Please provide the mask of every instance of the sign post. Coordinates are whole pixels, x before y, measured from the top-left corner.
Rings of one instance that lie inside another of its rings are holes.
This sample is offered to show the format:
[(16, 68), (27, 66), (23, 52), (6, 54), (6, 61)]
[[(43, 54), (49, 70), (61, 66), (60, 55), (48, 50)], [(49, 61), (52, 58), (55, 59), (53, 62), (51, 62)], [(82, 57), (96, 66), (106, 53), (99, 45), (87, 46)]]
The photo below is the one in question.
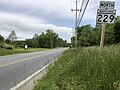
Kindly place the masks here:
[(28, 45), (26, 44), (24, 48), (24, 50), (27, 50), (28, 52)]
[(101, 35), (100, 48), (103, 48), (104, 44), (104, 37), (106, 24), (102, 24), (102, 30)]
[(106, 24), (110, 24), (114, 23), (116, 12), (115, 8), (114, 10), (115, 4), (115, 2), (109, 1), (101, 1), (100, 4), (98, 11), (97, 9), (97, 14), (96, 23), (98, 24), (102, 24), (102, 30), (101, 35), (100, 48), (102, 49), (104, 45), (104, 36), (105, 32)]

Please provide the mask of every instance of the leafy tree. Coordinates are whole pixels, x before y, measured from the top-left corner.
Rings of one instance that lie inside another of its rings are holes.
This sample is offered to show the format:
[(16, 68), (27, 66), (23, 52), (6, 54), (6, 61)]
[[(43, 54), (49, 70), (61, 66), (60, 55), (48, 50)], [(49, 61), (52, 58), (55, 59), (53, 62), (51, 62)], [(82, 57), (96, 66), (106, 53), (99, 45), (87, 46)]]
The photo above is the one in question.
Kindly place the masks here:
[(105, 38), (104, 43), (106, 45), (115, 43), (114, 42), (114, 38), (115, 40), (114, 35), (114, 24), (107, 24), (106, 27), (105, 33), (105, 37), (104, 40)]
[(32, 39), (26, 39), (26, 40), (25, 44), (29, 45), (27, 46), (33, 48), (34, 47), (34, 43)]
[(53, 30), (48, 29), (46, 32), (46, 36), (48, 39), (49, 48), (53, 48), (57, 46), (58, 34), (54, 33)]
[[(94, 28), (92, 27), (90, 26), (92, 25), (83, 25), (85, 26), (77, 27), (77, 33), (78, 31), (77, 36), (78, 36), (77, 38), (78, 42), (78, 46), (86, 46), (99, 45), (101, 37), (101, 32), (102, 30), (101, 25), (97, 25), (99, 26)], [(109, 44), (119, 43), (120, 41), (120, 16), (117, 16), (117, 17), (114, 24), (107, 24), (106, 26), (104, 42), (105, 45), (111, 45)], [(72, 37), (71, 39), (71, 43), (74, 47), (75, 40), (75, 37)]]
[(120, 16), (117, 16), (116, 20), (115, 20), (114, 33), (115, 40), (114, 41), (115, 43), (119, 43), (120, 41)]
[(62, 47), (64, 46), (65, 48), (67, 45), (67, 41), (62, 39), (63, 38), (59, 38), (58, 36), (59, 35), (54, 32), (52, 31), (54, 30), (49, 29), (47, 30), (46, 30), (45, 34), (43, 31), (42, 34), (39, 35), (37, 34), (36, 33), (32, 39), (26, 39), (26, 43), (29, 47), (42, 48), (49, 48)]
[(4, 42), (4, 38), (1, 34), (0, 37), (0, 43)]
[(95, 43), (91, 45), (100, 45), (101, 33), (102, 28), (101, 27), (97, 27), (93, 29), (95, 30), (92, 32), (95, 32), (91, 35), (93, 35), (94, 42)]
[[(81, 46), (90, 46), (94, 44), (95, 44), (95, 38), (94, 40), (95, 36), (94, 38), (95, 35), (92, 34), (94, 34), (94, 30), (92, 26), (91, 28), (91, 25), (87, 25), (83, 26), (79, 29), (78, 28), (78, 45)], [(79, 33), (79, 30), (82, 30), (80, 31), (80, 35)]]
[(35, 48), (39, 47), (38, 46), (39, 35), (37, 34), (35, 34), (33, 38), (33, 43)]
[(49, 48), (48, 45), (48, 40), (47, 42), (48, 37), (47, 39), (46, 36), (42, 31), (42, 33), (39, 37), (38, 42), (38, 46), (41, 48)]
[(18, 38), (17, 37), (15, 31), (12, 31), (7, 38), (7, 40), (11, 40), (9, 41), (13, 42), (16, 41), (14, 40)]
[(71, 39), (71, 43), (72, 47), (75, 47), (75, 37), (74, 35)]
[(14, 41), (14, 46), (16, 47), (20, 47), (24, 48), (25, 42), (24, 40), (16, 40), (18, 41)]

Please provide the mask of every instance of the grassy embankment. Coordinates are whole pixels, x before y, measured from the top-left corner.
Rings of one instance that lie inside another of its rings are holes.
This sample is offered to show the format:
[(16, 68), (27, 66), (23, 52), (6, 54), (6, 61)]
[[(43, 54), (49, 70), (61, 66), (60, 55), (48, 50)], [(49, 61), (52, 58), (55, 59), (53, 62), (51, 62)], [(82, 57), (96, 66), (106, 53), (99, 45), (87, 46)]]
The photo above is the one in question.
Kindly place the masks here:
[(78, 49), (77, 54), (76, 56), (75, 54), (75, 50), (73, 49), (69, 50), (63, 54), (63, 55), (55, 64), (48, 72), (46, 76), (41, 80), (39, 80), (37, 86), (33, 89), (36, 90), (120, 90), (120, 45), (116, 45), (118, 46), (109, 46), (104, 48), (104, 50), (100, 50), (99, 47), (80, 48)]
[(0, 48), (0, 56), (9, 55), (22, 53), (35, 52), (40, 51), (47, 50), (49, 49), (41, 48), (29, 48), (27, 52), (27, 50), (24, 50), (24, 48), (15, 48), (12, 50)]

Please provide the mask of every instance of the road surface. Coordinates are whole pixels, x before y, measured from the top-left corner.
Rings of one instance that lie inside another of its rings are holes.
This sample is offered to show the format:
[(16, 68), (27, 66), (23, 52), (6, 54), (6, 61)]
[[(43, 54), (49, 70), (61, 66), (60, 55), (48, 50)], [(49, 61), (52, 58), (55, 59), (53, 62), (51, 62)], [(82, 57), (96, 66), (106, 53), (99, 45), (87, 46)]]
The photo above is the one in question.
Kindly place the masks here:
[(12, 55), (4, 56), (0, 56), (0, 90), (8, 90), (22, 81), (26, 78), (28, 77), (43, 67), (51, 61), (53, 60), (66, 50), (68, 49), (66, 48), (58, 48), (60, 49), (55, 49), (44, 51), (38, 52), (28, 53), (20, 54)]

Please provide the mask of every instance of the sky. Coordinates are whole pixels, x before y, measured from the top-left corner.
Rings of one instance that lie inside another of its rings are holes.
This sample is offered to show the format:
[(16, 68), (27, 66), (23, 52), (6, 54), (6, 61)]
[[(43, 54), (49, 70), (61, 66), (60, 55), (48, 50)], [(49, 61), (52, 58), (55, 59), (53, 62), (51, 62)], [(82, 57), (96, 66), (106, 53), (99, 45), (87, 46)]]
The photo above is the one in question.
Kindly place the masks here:
[[(72, 11), (70, 10), (75, 8), (75, 0), (0, 0), (0, 34), (6, 38), (7, 38), (12, 31), (15, 31), (19, 40), (24, 40), (30, 38), (31, 38), (36, 34), (40, 34), (48, 29), (53, 29), (55, 33), (57, 33), (59, 36), (60, 37), (69, 42), (70, 42), (70, 38), (72, 37), (75, 25), (75, 12), (70, 12)], [(83, 18), (80, 26), (88, 24), (90, 24), (94, 27), (96, 23), (96, 16), (97, 10), (99, 7), (100, 0), (90, 0), (88, 5), (87, 9)], [(117, 10), (117, 14), (115, 15), (120, 15), (120, 1), (118, 0), (109, 0), (110, 1), (115, 1), (115, 9)], [(78, 0), (78, 8), (80, 8), (82, 0)], [(108, 1), (108, 0), (104, 0), (104, 1)]]

